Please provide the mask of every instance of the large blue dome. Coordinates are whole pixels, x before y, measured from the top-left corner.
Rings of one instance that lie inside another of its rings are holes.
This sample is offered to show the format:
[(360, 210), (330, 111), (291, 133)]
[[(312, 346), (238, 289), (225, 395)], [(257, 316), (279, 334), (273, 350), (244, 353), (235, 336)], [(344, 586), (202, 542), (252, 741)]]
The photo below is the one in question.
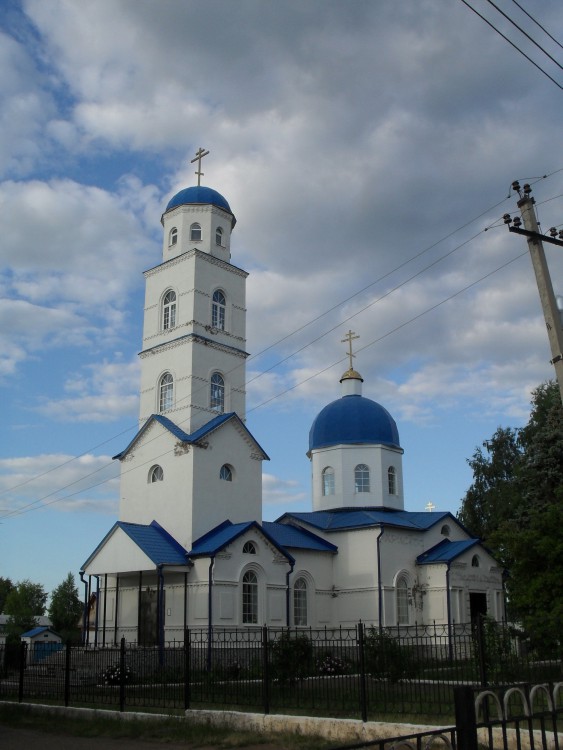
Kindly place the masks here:
[(387, 410), (376, 402), (359, 395), (347, 395), (334, 401), (323, 408), (314, 421), (309, 434), (309, 451), (334, 445), (345, 444), (381, 444), (400, 449), (398, 429), (395, 422)]
[(165, 213), (174, 208), (181, 205), (192, 204), (211, 204), (223, 209), (233, 216), (233, 227), (236, 220), (226, 199), (217, 191), (211, 188), (203, 186), (191, 186), (180, 191), (171, 198), (166, 207)]

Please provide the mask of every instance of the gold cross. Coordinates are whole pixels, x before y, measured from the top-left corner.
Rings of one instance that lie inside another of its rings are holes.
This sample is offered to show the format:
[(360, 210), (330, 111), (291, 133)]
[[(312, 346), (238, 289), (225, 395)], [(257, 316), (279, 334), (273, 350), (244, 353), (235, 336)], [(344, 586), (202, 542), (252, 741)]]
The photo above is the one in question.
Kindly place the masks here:
[(205, 150), (200, 147), (196, 154), (194, 159), (192, 159), (190, 163), (198, 162), (198, 169), (195, 173), (198, 177), (198, 186), (200, 186), (200, 182), (201, 176), (204, 176), (204, 173), (201, 172), (201, 162), (202, 158), (209, 154), (209, 150)]
[(436, 506), (431, 502), (433, 501), (429, 501), (425, 507), (425, 510), (429, 512), (432, 512), (435, 508)]
[(353, 368), (353, 358), (356, 356), (352, 352), (352, 340), (361, 338), (350, 330), (349, 330), (341, 342), (344, 343), (348, 342), (349, 346), (349, 350), (348, 355), (350, 359), (350, 370), (354, 369)]

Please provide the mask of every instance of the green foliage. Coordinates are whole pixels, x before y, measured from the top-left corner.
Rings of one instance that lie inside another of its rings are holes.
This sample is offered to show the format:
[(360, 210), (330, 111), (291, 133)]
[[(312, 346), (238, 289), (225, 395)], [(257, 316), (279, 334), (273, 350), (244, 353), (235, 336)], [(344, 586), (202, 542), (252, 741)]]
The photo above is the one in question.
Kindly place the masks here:
[(117, 663), (106, 668), (102, 674), (101, 678), (104, 685), (113, 686), (121, 685), (122, 679), (124, 684), (131, 683), (133, 679), (133, 673), (130, 667), (126, 663), (124, 666), (122, 671), (120, 663)]
[(78, 591), (73, 574), (70, 571), (62, 583), (53, 590), (49, 607), (49, 616), (53, 624), (53, 628), (62, 636), (64, 640), (77, 640), (79, 633), (79, 621), (83, 611), (83, 605), (80, 600)]
[(280, 637), (271, 647), (271, 658), (272, 676), (280, 682), (288, 682), (292, 684), (312, 673), (312, 644), (306, 635), (297, 633), (292, 635), (290, 631), (282, 633)]
[(484, 664), (488, 682), (496, 684), (516, 681), (520, 675), (519, 666), (514, 651), (511, 631), (505, 626), (500, 624), (490, 617), (484, 617), (481, 624), (481, 632), (483, 640)]
[(14, 641), (18, 640), (21, 634), (37, 626), (37, 616), (44, 615), (47, 595), (42, 586), (26, 579), (17, 583), (7, 596), (4, 608), (5, 613), (9, 616), (7, 623), (7, 632), (9, 640)]
[(365, 634), (364, 644), (365, 666), (366, 672), (369, 672), (374, 679), (383, 679), (394, 681), (405, 678), (412, 678), (418, 674), (420, 667), (416, 652), (412, 647), (403, 645), (389, 633), (372, 627)]
[(14, 588), (14, 586), (11, 580), (12, 579), (0, 577), (0, 614), (4, 614), (4, 608), (6, 599), (8, 595)]
[(497, 559), (508, 569), (507, 590), (511, 618), (522, 623), (526, 631), (546, 646), (553, 646), (560, 638), (560, 624), (563, 620), (563, 539), (561, 532), (563, 521), (563, 409), (557, 383), (544, 383), (533, 392), (531, 413), (528, 423), (521, 429), (498, 429), (490, 440), (483, 443), (486, 453), (479, 447), (469, 462), (474, 474), (473, 482), (462, 502), (459, 518), (471, 532), (483, 539)]

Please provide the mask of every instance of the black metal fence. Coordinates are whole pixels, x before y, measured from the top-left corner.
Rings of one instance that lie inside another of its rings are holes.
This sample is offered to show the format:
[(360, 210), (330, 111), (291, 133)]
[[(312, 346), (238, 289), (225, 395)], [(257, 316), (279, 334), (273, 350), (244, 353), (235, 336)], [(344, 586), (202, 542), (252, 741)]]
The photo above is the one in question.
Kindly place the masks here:
[(13, 652), (0, 650), (0, 699), (112, 708), (117, 710), (154, 708), (171, 712), (188, 708), (212, 708), (381, 720), (387, 717), (426, 717), (454, 721), (453, 687), (461, 685), (484, 685), (560, 681), (563, 677), (561, 654), (527, 651), (506, 626), (482, 622), (479, 627), (416, 626), (385, 631), (367, 627), (312, 629), (281, 629), (267, 628), (228, 630), (224, 629), (186, 630), (184, 642), (174, 642), (162, 647), (144, 647), (122, 640), (119, 645), (93, 649), (70, 645), (44, 655), (36, 648), (28, 654), (24, 643)]

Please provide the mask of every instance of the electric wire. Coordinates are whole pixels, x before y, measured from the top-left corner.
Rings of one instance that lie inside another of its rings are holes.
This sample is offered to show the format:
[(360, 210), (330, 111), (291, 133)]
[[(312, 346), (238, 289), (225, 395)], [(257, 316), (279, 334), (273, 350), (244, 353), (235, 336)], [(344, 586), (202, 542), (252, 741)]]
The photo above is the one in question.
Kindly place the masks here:
[(560, 47), (563, 49), (563, 45), (554, 37), (524, 8), (516, 0), (511, 1), (534, 23), (553, 41)]
[(563, 86), (557, 81), (513, 42), (497, 28), (494, 26), (495, 25), (473, 7), (470, 4), (467, 0), (461, 0), (461, 2), (478, 16), (498, 34), (540, 71), (560, 89), (563, 90)]

